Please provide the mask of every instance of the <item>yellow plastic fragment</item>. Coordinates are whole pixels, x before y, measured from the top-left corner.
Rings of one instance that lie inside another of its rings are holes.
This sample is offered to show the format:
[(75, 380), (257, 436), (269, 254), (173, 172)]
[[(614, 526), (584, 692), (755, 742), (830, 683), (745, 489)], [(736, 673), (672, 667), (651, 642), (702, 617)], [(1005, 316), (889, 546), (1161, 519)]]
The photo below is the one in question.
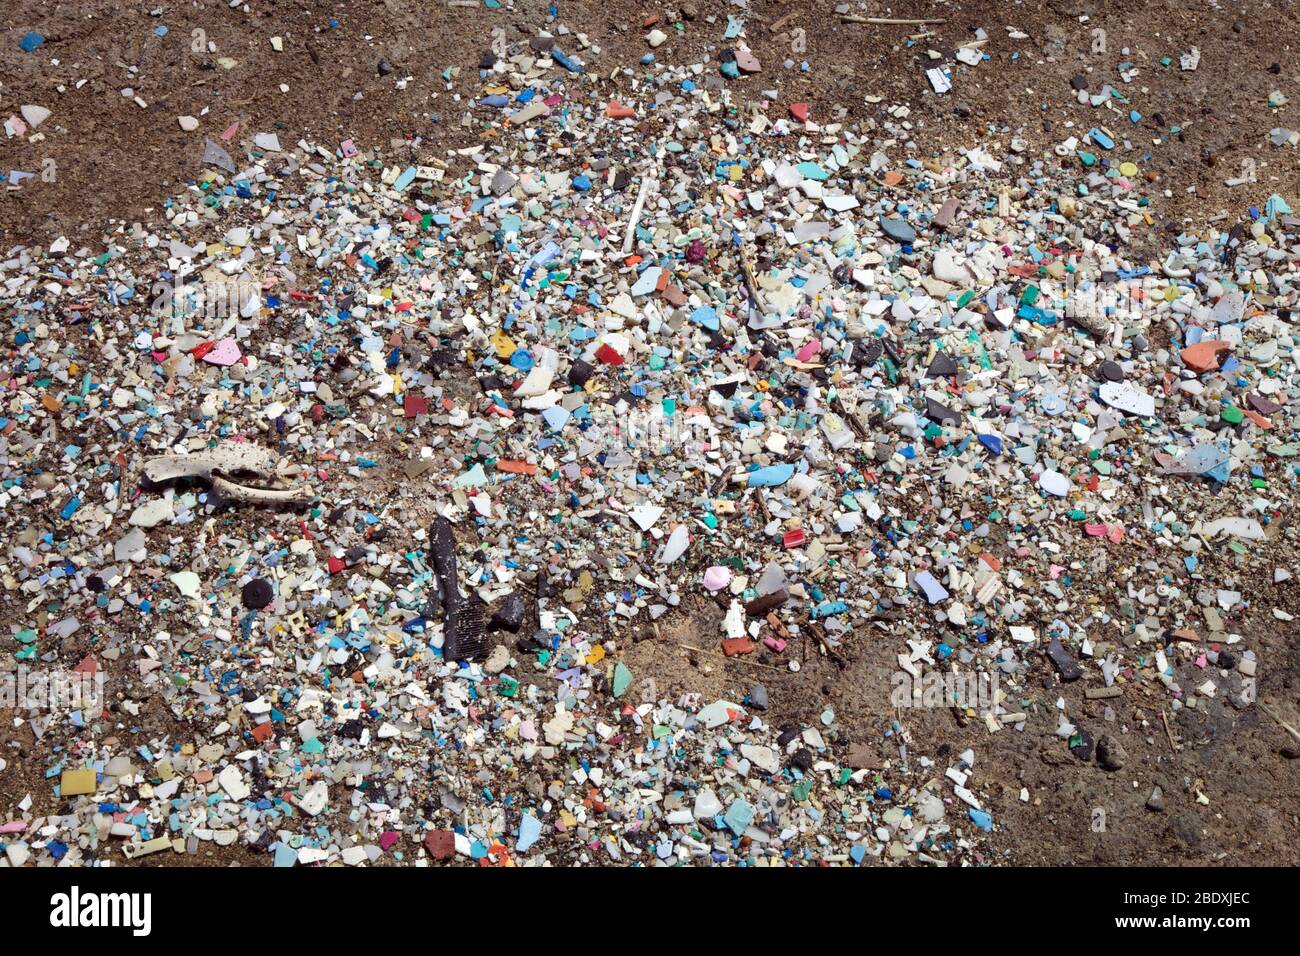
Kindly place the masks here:
[(77, 770), (64, 770), (61, 776), (60, 785), (61, 795), (65, 797), (74, 795), (93, 794), (96, 790), (96, 772), (92, 769), (79, 769)]
[(501, 330), (497, 330), (491, 337), (491, 343), (495, 350), (498, 358), (502, 360), (507, 360), (513, 355), (516, 350), (516, 346), (512, 339)]

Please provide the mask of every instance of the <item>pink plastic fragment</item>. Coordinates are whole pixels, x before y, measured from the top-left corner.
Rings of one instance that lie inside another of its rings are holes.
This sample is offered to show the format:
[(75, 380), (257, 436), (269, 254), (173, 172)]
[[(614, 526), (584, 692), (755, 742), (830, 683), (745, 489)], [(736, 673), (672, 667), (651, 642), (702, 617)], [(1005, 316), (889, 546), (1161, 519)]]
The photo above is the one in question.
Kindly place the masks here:
[(243, 356), (238, 346), (234, 339), (228, 337), (218, 341), (212, 349), (203, 356), (203, 360), (212, 364), (227, 367), (233, 365)]
[(704, 586), (711, 592), (717, 592), (728, 586), (732, 578), (732, 572), (726, 567), (715, 565), (709, 567), (704, 573), (703, 580)]
[(821, 347), (819, 341), (814, 339), (806, 344), (797, 351), (796, 356), (800, 362), (810, 362), (819, 352)]

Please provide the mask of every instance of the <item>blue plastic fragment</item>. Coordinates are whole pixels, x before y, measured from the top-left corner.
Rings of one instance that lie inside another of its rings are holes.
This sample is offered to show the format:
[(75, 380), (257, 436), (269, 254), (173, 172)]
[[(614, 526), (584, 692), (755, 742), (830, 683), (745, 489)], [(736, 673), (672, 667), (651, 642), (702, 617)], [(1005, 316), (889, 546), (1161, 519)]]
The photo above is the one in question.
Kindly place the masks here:
[(747, 478), (749, 487), (776, 487), (782, 485), (792, 477), (794, 472), (794, 466), (791, 462), (763, 467), (748, 473)]
[(416, 167), (410, 165), (400, 174), (394, 184), (393, 188), (399, 192), (406, 189), (414, 180), (417, 172)]
[(816, 618), (820, 618), (845, 613), (848, 609), (847, 603), (843, 601), (829, 601), (821, 604), (813, 608), (811, 612), (811, 617)]
[(516, 846), (516, 852), (527, 852), (536, 842), (540, 838), (543, 826), (540, 820), (533, 814), (525, 813), (521, 816), (519, 837)]
[(718, 331), (720, 327), (720, 322), (716, 310), (709, 306), (700, 306), (693, 310), (691, 314), (691, 320), (711, 331)]
[(563, 68), (571, 73), (580, 74), (585, 71), (582, 65), (561, 51), (553, 48), (550, 52), (551, 58)]

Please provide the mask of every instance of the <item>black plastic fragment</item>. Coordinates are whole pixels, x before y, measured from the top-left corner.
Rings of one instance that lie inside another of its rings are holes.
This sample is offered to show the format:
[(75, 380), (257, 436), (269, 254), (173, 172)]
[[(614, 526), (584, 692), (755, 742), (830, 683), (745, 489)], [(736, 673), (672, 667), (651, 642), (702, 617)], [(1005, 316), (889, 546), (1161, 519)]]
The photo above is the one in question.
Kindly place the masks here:
[(467, 597), (460, 592), (458, 584), (454, 537), (450, 521), (441, 515), (435, 521), (430, 535), (431, 545), (430, 551), (443, 600), (443, 607), (445, 615), (443, 655), (446, 660), (459, 661), (482, 657), (486, 651), (483, 603), (472, 595)]
[(522, 596), (516, 593), (512, 593), (505, 600), (501, 606), (496, 609), (491, 618), (489, 626), (491, 630), (505, 630), (511, 633), (517, 633), (522, 626), (526, 612), (526, 604)]

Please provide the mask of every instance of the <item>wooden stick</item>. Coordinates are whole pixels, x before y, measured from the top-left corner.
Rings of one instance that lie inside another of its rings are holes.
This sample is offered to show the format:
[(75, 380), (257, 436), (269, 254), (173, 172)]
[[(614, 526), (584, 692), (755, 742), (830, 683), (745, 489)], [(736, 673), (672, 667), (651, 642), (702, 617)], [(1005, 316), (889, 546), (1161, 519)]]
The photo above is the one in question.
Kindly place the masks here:
[(757, 661), (750, 661), (745, 659), (741, 656), (729, 656), (683, 643), (678, 646), (689, 651), (722, 658), (726, 661), (743, 663), (753, 666), (768, 669), (781, 669), (774, 665), (764, 664)]
[(842, 669), (847, 666), (847, 661), (832, 647), (822, 631), (820, 625), (815, 623), (809, 618), (803, 622), (803, 630), (810, 632), (818, 643), (824, 653), (831, 657), (838, 667)]
[(1172, 750), (1177, 751), (1178, 747), (1174, 740), (1169, 724), (1166, 711), (1162, 709), (1161, 714), (1163, 724)]
[(1284, 729), (1300, 744), (1300, 732), (1281, 719), (1269, 706), (1260, 701), (1259, 705), (1261, 709)]
[(876, 25), (918, 25), (941, 24), (947, 21), (943, 18), (918, 18), (914, 19), (904, 18), (863, 17), (849, 14), (841, 15), (841, 23), (856, 23)]
[(800, 11), (794, 11), (782, 17), (769, 28), (775, 33), (779, 32), (782, 28), (795, 19), (800, 15)]

